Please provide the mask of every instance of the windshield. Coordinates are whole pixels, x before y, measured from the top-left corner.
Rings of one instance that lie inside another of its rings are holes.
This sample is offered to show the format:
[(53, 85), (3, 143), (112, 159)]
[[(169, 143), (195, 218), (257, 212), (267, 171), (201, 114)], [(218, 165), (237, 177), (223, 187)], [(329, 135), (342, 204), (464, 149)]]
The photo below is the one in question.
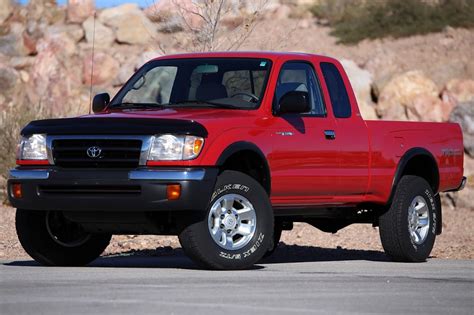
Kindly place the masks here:
[(111, 107), (219, 107), (233, 109), (254, 109), (259, 107), (264, 93), (271, 66), (271, 61), (266, 59), (220, 58), (194, 58), (192, 59), (157, 60), (145, 64), (124, 86), (111, 103)]

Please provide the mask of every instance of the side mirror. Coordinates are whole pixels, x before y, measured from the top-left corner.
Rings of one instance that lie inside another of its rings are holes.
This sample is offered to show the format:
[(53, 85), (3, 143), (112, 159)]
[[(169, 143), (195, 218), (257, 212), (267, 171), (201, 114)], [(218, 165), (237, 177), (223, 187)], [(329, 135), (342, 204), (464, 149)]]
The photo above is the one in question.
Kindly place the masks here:
[(92, 104), (92, 109), (94, 113), (98, 113), (103, 111), (106, 108), (110, 101), (110, 95), (107, 93), (102, 93), (94, 96)]
[(309, 96), (308, 92), (300, 91), (291, 91), (281, 96), (278, 106), (278, 114), (291, 113), (302, 113), (309, 112), (311, 109), (309, 100)]

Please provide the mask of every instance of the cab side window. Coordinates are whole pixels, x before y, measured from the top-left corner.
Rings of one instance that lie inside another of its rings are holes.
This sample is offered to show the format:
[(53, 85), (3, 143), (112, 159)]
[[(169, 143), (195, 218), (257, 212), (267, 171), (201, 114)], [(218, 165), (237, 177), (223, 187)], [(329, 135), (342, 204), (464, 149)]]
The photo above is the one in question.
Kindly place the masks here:
[(343, 80), (337, 68), (334, 64), (330, 63), (321, 63), (321, 68), (328, 90), (331, 102), (334, 115), (337, 118), (347, 118), (351, 117), (351, 107), (349, 99), (345, 85)]
[(287, 93), (293, 91), (300, 91), (307, 92), (309, 95), (311, 107), (311, 111), (303, 114), (304, 115), (319, 116), (326, 116), (326, 110), (323, 101), (319, 82), (311, 65), (305, 62), (289, 62), (284, 64), (280, 72), (275, 93), (274, 99), (277, 105), (279, 103), (281, 98)]

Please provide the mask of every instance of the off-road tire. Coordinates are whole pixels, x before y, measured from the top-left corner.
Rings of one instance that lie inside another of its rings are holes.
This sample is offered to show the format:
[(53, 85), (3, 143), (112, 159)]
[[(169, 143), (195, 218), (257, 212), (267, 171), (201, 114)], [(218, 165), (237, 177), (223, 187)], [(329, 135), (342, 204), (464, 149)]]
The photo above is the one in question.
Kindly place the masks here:
[[(213, 194), (210, 199), (209, 206), (203, 219), (184, 228), (179, 237), (180, 242), (185, 253), (200, 267), (207, 269), (226, 270), (245, 269), (251, 267), (262, 258), (273, 243), (273, 228), (274, 222), (273, 211), (267, 194), (263, 187), (255, 180), (251, 177), (243, 173), (235, 171), (224, 171), (218, 176)], [(208, 216), (212, 206), (217, 199), (228, 194), (237, 194), (243, 196), (252, 204), (256, 214), (256, 226), (254, 235), (244, 247), (234, 250), (228, 250), (218, 245), (211, 236), (208, 225)]]
[[(386, 254), (394, 261), (407, 262), (423, 262), (428, 258), (434, 245), (436, 236), (437, 218), (437, 213), (442, 210), (437, 208), (436, 197), (427, 181), (419, 176), (407, 175), (402, 177), (397, 186), (391, 206), (379, 219), (379, 231), (382, 244)], [(426, 202), (429, 216), (428, 220), (429, 224), (428, 230), (425, 239), (419, 245), (412, 239), (409, 226), (409, 208), (412, 202), (418, 196), (423, 197)]]
[(91, 234), (82, 242), (76, 246), (63, 246), (51, 236), (47, 226), (46, 219), (49, 211), (42, 211), (17, 209), (16, 214), (16, 227), (17, 235), (21, 244), (24, 249), (34, 260), (43, 265), (48, 266), (84, 266), (96, 259), (103, 252), (110, 242), (111, 238), (111, 234)]

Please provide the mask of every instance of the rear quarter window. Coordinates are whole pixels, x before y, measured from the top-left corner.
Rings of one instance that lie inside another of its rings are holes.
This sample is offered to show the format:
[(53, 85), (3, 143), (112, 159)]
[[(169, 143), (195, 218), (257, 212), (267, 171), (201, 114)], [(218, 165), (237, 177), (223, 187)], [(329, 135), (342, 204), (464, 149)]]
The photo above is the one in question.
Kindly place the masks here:
[(334, 115), (337, 118), (347, 118), (351, 117), (351, 107), (349, 99), (345, 85), (343, 80), (337, 68), (334, 64), (330, 63), (321, 63), (321, 68), (328, 90), (331, 102)]

